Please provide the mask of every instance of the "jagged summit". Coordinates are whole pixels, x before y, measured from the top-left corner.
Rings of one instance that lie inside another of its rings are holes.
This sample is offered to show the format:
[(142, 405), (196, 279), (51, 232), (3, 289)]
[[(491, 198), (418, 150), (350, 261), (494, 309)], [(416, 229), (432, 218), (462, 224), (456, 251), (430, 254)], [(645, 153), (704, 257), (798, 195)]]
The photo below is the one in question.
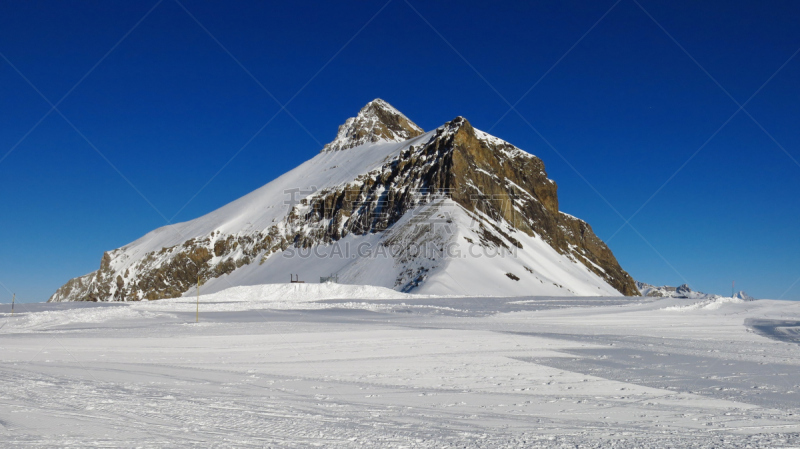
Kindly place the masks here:
[(404, 115), (385, 101), (379, 98), (370, 102), (361, 109), (356, 117), (349, 118), (339, 128), (337, 137), (323, 148), (322, 152), (338, 151), (356, 147), (364, 144), (382, 141), (393, 142), (401, 142), (423, 134), (423, 130)]

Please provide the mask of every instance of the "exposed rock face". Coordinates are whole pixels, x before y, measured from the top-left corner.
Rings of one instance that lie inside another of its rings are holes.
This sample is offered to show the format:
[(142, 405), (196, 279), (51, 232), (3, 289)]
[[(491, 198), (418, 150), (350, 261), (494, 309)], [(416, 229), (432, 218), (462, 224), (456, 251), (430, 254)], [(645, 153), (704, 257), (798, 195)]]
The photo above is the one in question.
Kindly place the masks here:
[[(345, 182), (325, 186), (308, 194), (263, 228), (224, 233), (217, 228), (174, 245), (139, 254), (127, 247), (105, 253), (98, 271), (70, 281), (59, 289), (49, 301), (87, 300), (92, 301), (158, 299), (179, 296), (193, 287), (199, 277), (202, 282), (229, 274), (245, 266), (263, 263), (274, 254), (291, 247), (308, 248), (341, 240), (349, 235), (384, 234), (383, 245), (400, 244), (401, 250), (395, 257), (398, 268), (394, 288), (409, 292), (423, 284), (429, 272), (441, 266), (442, 260), (426, 259), (402, 250), (406, 246), (423, 241), (443, 247), (449, 238), (445, 233), (422, 233), (418, 229), (436, 227), (435, 217), (450, 220), (433, 207), (409, 219), (409, 212), (445, 199), (456, 204), (471, 218), (478, 246), (525, 250), (524, 245), (513, 235), (519, 232), (540, 238), (565, 258), (582, 265), (624, 295), (639, 295), (633, 279), (620, 267), (610, 250), (594, 233), (586, 222), (558, 211), (557, 184), (548, 178), (542, 161), (508, 143), (473, 128), (465, 118), (459, 117), (425, 135), (420, 128), (382, 100), (375, 100), (341, 126), (337, 138), (325, 147), (322, 153), (341, 152), (373, 142), (404, 142), (376, 167)], [(503, 272), (503, 279), (519, 282), (518, 274)]]
[(102, 255), (100, 268), (96, 271), (80, 277), (69, 280), (64, 286), (60, 287), (54, 295), (50, 298), (48, 302), (58, 302), (66, 300), (81, 301), (108, 301), (112, 296), (114, 299), (125, 300), (117, 295), (110, 288), (114, 273), (110, 266), (111, 259), (108, 252)]
[[(437, 134), (430, 142), (398, 161), (397, 167), (386, 180), (404, 179), (402, 184), (426, 191), (445, 193), (468, 211), (478, 211), (494, 219), (502, 220), (514, 228), (527, 234), (540, 236), (559, 252), (583, 264), (625, 295), (638, 295), (633, 279), (621, 268), (609, 249), (593, 232), (588, 223), (558, 211), (557, 185), (547, 177), (542, 160), (501, 140), (474, 129), (466, 119), (458, 117), (437, 130)], [(494, 227), (508, 241), (515, 244), (510, 234)], [(398, 213), (409, 206), (401, 205), (393, 207)], [(427, 161), (420, 166), (419, 160)]]
[(356, 117), (347, 119), (345, 123), (339, 127), (338, 135), (333, 141), (326, 145), (322, 151), (337, 151), (355, 147), (363, 144), (381, 141), (397, 142), (404, 141), (423, 134), (423, 130), (389, 104), (380, 99), (375, 99), (362, 108)]
[(686, 284), (681, 284), (681, 285), (675, 288), (675, 292), (679, 295), (686, 296), (692, 293), (693, 292), (691, 288)]

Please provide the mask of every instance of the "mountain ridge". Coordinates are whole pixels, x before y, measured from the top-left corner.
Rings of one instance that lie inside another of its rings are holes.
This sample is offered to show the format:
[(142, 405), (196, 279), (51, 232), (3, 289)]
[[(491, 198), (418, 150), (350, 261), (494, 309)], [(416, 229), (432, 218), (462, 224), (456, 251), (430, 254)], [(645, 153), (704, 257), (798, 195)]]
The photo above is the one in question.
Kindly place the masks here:
[[(315, 157), (251, 193), (197, 219), (156, 229), (130, 244), (103, 254), (100, 270), (71, 280), (53, 294), (49, 301), (88, 300), (92, 301), (157, 299), (179, 296), (187, 292), (199, 278), (213, 291), (236, 285), (284, 282), (287, 273), (303, 272), (321, 276), (337, 271), (347, 283), (372, 283), (400, 290), (427, 293), (457, 293), (468, 285), (487, 294), (535, 293), (559, 295), (638, 294), (633, 280), (619, 265), (614, 256), (586, 222), (558, 211), (557, 184), (548, 178), (542, 160), (504, 141), (474, 128), (464, 117), (458, 117), (427, 133), (381, 99), (375, 99), (340, 127), (336, 138)], [(308, 248), (326, 252), (340, 244), (369, 244), (373, 253), (382, 248), (395, 249), (395, 254), (378, 259), (365, 257), (339, 258), (330, 255), (294, 260), (288, 255)], [(433, 250), (432, 257), (413, 255), (409, 249), (415, 246)], [(494, 250), (492, 257), (471, 257), (473, 249), (480, 255)], [(458, 250), (459, 258), (445, 254), (448, 249)]]
[[(636, 281), (636, 286), (642, 296), (659, 298), (664, 297), (668, 297), (690, 299), (709, 299), (722, 298), (722, 295), (705, 293), (692, 290), (688, 284), (682, 284), (677, 287), (669, 286), (658, 286), (638, 281)], [(733, 294), (731, 297), (735, 299), (739, 299), (747, 301), (751, 301), (755, 299), (742, 290)]]

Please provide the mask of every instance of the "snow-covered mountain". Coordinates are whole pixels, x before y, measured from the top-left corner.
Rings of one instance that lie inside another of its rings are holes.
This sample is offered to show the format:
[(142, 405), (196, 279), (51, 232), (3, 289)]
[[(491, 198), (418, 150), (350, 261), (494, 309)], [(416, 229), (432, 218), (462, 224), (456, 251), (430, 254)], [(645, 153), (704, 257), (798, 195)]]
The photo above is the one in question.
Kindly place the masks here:
[[(683, 284), (677, 287), (665, 286), (656, 286), (642, 282), (636, 280), (636, 286), (642, 296), (653, 297), (669, 297), (695, 299), (712, 299), (721, 298), (721, 295), (711, 294), (695, 291), (690, 288), (687, 284)], [(739, 299), (747, 301), (751, 301), (755, 299), (743, 291), (741, 291), (733, 295), (733, 299)]]
[(740, 299), (746, 301), (752, 301), (756, 299), (745, 292), (743, 291), (739, 291), (733, 295), (733, 298), (738, 299)]
[(334, 273), (340, 283), (373, 285), (422, 294), (517, 295), (638, 295), (636, 284), (586, 222), (558, 210), (557, 185), (547, 177), (542, 160), (473, 127), (461, 116), (427, 133), (387, 103), (377, 98), (341, 126), (337, 137), (315, 157), (246, 196), (197, 219), (156, 229), (126, 246), (104, 253), (98, 271), (71, 280), (56, 291), (49, 301), (121, 301), (168, 298), (191, 294), (199, 276), (204, 294), (235, 286), (288, 282), (292, 273), (309, 283)]

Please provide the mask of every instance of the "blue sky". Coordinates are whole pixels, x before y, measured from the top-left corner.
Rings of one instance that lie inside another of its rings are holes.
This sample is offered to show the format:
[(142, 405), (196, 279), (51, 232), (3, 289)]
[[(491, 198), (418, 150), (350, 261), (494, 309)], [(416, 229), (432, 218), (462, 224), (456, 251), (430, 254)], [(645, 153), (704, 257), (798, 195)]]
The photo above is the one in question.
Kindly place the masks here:
[[(203, 215), (255, 189), (315, 155), (335, 135), (338, 125), (375, 97), (386, 99), (427, 131), (461, 114), (474, 125), (541, 157), (559, 188), (561, 209), (588, 221), (635, 279), (658, 284), (687, 284), (700, 291), (728, 293), (732, 282), (756, 297), (800, 299), (799, 220), (800, 163), (800, 55), (800, 5), (789, 0), (705, 2), (646, 0), (521, 2), (407, 1), (315, 2), (85, 1), (4, 1), (0, 18), (0, 214), (0, 299), (7, 303), (13, 290), (21, 301), (43, 301), (68, 279), (97, 269), (103, 252), (123, 245), (170, 221), (184, 221)], [(67, 95), (54, 112), (38, 92), (54, 104)]]

